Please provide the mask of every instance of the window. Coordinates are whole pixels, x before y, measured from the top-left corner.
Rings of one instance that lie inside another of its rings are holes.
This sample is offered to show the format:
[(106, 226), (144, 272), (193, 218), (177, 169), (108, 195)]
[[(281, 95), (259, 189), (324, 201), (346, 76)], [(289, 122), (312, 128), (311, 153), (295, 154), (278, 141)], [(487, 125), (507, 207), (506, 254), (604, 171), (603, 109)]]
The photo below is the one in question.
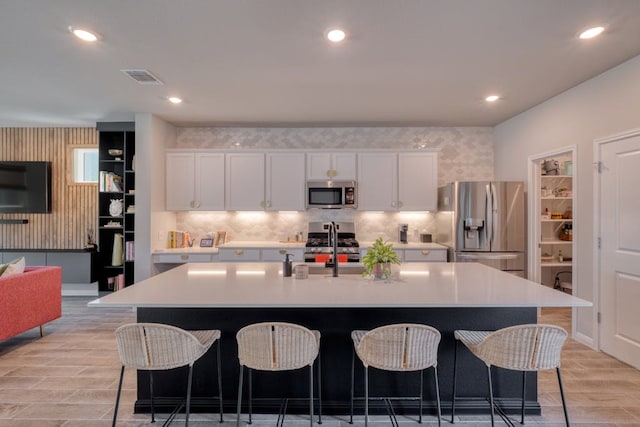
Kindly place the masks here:
[(81, 147), (79, 148), (74, 147), (72, 150), (72, 168), (71, 172), (72, 183), (84, 184), (85, 183), (98, 183), (98, 148)]

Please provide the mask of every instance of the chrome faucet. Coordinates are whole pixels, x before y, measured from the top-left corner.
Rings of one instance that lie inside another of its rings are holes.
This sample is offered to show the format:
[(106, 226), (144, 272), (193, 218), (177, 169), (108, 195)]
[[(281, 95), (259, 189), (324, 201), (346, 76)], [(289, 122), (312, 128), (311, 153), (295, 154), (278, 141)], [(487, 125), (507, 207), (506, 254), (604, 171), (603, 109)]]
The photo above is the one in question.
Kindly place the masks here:
[(329, 229), (329, 233), (330, 243), (332, 246), (332, 259), (333, 277), (338, 277), (338, 228), (335, 222), (332, 221)]

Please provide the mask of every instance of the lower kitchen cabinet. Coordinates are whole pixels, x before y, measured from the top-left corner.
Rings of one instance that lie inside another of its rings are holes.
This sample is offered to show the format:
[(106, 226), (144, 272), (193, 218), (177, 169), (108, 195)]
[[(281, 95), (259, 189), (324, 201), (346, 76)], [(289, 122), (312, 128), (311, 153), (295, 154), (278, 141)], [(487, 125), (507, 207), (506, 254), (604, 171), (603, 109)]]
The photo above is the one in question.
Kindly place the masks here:
[(419, 249), (405, 249), (402, 258), (404, 262), (447, 262), (447, 250)]
[(163, 253), (161, 254), (153, 254), (152, 259), (154, 264), (155, 263), (180, 264), (185, 263), (204, 263), (213, 262), (217, 261), (217, 255), (214, 253), (203, 254), (183, 253)]
[(280, 262), (284, 260), (286, 254), (292, 255), (292, 260), (295, 262), (300, 262), (304, 260), (304, 249), (296, 248), (271, 248), (267, 249), (261, 249), (261, 261), (266, 262)]
[(219, 248), (219, 261), (224, 262), (260, 262), (260, 248)]

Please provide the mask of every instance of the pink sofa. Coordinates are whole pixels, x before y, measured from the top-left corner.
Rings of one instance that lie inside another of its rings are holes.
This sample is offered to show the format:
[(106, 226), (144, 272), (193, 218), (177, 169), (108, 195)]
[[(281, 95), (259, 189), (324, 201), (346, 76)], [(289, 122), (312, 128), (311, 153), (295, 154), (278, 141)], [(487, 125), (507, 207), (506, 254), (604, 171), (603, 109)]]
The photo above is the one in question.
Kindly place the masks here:
[(61, 317), (61, 299), (62, 269), (58, 267), (26, 267), (24, 273), (3, 278), (0, 277), (0, 341), (13, 337), (35, 327), (40, 326), (40, 333), (42, 337), (44, 324)]

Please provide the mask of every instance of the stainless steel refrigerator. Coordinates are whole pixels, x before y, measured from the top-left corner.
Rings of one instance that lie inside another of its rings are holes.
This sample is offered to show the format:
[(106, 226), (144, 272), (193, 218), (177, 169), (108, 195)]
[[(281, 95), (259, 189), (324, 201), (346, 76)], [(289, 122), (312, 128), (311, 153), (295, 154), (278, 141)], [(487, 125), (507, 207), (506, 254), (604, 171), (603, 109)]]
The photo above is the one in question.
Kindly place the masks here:
[(438, 225), (437, 242), (449, 246), (449, 260), (456, 262), (479, 262), (526, 278), (526, 228), (525, 186), (524, 182), (482, 181), (484, 182), (455, 182), (439, 188)]

